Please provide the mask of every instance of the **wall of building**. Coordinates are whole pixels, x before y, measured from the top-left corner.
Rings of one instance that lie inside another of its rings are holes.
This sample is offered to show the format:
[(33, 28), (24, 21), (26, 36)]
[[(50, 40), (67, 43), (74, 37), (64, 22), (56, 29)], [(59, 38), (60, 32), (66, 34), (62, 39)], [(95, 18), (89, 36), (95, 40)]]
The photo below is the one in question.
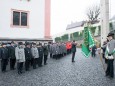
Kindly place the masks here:
[[(45, 0), (30, 0), (29, 2), (26, 0), (0, 0), (0, 38), (15, 38), (17, 39), (24, 38), (33, 39), (31, 38), (39, 39), (43, 39), (45, 35)], [(13, 9), (20, 10), (29, 11), (29, 28), (23, 28), (11, 27), (11, 23), (12, 19), (11, 18), (12, 15), (11, 10)]]

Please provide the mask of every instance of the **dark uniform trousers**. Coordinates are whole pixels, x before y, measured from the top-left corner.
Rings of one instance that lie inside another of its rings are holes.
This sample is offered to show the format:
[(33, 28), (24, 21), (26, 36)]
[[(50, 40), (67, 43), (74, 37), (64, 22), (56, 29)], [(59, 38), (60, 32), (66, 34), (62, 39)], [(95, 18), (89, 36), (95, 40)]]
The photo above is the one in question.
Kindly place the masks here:
[(13, 71), (15, 66), (16, 60), (17, 59), (14, 59), (10, 58), (10, 69), (12, 70), (13, 68)]
[(2, 72), (5, 72), (6, 71), (6, 67), (8, 63), (7, 64), (8, 60), (9, 59), (2, 59), (1, 62), (1, 68)]
[(73, 52), (72, 55), (72, 61), (74, 61), (75, 55), (76, 52)]
[(23, 69), (23, 63), (25, 62), (18, 62), (17, 64), (18, 74), (21, 74)]
[(92, 51), (92, 57), (95, 57), (96, 56), (95, 52), (97, 51)]
[(36, 69), (36, 67), (38, 64), (38, 58), (34, 58), (33, 61), (33, 69)]
[(39, 60), (38, 66), (42, 66), (42, 64), (43, 56), (41, 56), (40, 55)]
[(50, 58), (52, 58), (52, 53), (50, 53)]
[(44, 64), (46, 64), (48, 55), (44, 55)]
[(25, 70), (28, 71), (30, 67), (31, 63), (31, 60), (27, 59), (26, 58), (25, 65)]
[(8, 58), (9, 60), (8, 56), (9, 58), (8, 54), (9, 55), (8, 53), (8, 49), (6, 48), (2, 48), (1, 53), (1, 71), (4, 72), (6, 71), (6, 68), (8, 64)]
[(15, 65), (16, 61), (15, 52), (15, 47), (11, 46), (9, 47), (9, 51), (10, 63), (10, 69), (13, 70), (14, 70)]
[[(31, 65), (32, 57), (31, 48), (26, 47), (25, 50), (25, 60), (26, 58), (25, 65), (25, 70), (28, 71), (29, 71), (30, 65)], [(32, 63), (32, 65), (33, 65), (33, 64)]]
[(113, 65), (114, 59), (110, 59), (112, 60), (108, 59), (108, 63), (106, 73), (106, 75), (111, 75), (109, 76), (114, 77), (114, 66)]

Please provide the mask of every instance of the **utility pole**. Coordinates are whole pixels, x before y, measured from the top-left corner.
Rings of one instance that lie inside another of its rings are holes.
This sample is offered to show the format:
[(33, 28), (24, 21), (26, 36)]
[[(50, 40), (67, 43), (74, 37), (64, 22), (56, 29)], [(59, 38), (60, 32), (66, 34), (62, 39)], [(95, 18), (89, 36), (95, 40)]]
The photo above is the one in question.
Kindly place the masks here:
[(101, 47), (104, 41), (106, 41), (107, 36), (109, 32), (109, 0), (101, 0)]

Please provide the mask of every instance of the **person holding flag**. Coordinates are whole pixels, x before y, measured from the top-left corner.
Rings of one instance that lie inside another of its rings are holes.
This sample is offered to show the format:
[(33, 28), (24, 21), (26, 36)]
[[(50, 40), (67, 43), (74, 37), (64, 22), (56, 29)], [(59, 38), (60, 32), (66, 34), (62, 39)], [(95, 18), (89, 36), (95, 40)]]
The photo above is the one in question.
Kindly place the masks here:
[(91, 53), (91, 50), (90, 50), (95, 44), (94, 40), (91, 33), (89, 29), (89, 27), (85, 27), (84, 30), (84, 41), (82, 45), (82, 52), (85, 57), (89, 57)]

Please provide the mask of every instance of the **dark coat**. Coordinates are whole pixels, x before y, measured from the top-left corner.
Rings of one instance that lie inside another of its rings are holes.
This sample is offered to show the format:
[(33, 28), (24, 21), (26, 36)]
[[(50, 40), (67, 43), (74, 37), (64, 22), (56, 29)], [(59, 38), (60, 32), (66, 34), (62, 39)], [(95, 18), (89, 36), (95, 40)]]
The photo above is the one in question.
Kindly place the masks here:
[(96, 51), (96, 47), (95, 44), (92, 48), (92, 51), (95, 52)]
[(48, 55), (48, 46), (44, 46), (43, 49), (43, 51), (44, 55)]
[(0, 49), (0, 60), (1, 58), (1, 47)]
[(32, 59), (32, 55), (31, 48), (26, 47), (25, 50), (25, 59), (27, 60), (31, 60)]
[(9, 48), (9, 57), (12, 59), (16, 59), (15, 54), (15, 47), (11, 46)]
[(8, 53), (8, 49), (6, 48), (1, 48), (1, 59), (8, 59), (9, 58)]
[(43, 57), (43, 47), (38, 47), (39, 57)]
[(72, 45), (72, 49), (71, 50), (73, 53), (76, 52), (76, 44), (73, 43)]

